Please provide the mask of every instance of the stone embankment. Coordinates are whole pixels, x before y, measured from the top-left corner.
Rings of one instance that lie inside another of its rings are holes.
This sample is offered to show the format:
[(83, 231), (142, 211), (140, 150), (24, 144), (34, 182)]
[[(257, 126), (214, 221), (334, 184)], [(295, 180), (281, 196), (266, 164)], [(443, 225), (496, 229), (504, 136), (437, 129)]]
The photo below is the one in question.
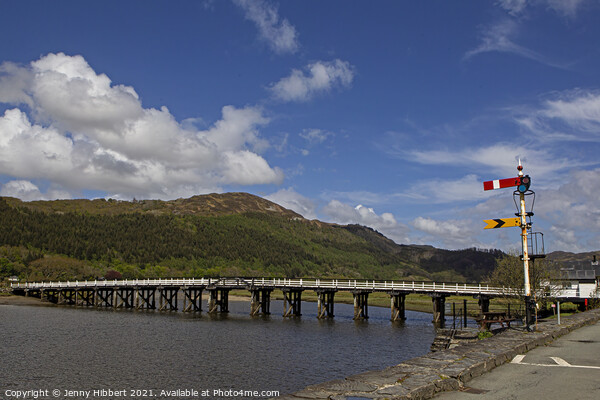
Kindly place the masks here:
[(556, 319), (540, 321), (535, 332), (528, 332), (521, 328), (508, 329), (489, 338), (475, 342), (461, 344), (455, 347), (408, 360), (398, 365), (378, 371), (367, 372), (341, 379), (310, 386), (295, 393), (278, 397), (279, 400), (318, 399), (346, 400), (389, 399), (430, 399), (438, 392), (458, 390), (472, 379), (485, 373), (500, 365), (511, 361), (516, 355), (523, 354), (536, 347), (546, 345), (555, 339), (583, 326), (593, 324), (600, 320), (600, 308), (562, 318), (559, 326)]

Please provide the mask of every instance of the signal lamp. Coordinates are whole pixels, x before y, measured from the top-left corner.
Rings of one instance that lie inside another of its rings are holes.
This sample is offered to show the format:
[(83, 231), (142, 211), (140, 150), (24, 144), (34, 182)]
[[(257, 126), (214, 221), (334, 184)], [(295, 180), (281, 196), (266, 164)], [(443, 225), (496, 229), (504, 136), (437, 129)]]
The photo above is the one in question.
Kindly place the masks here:
[(530, 175), (526, 175), (522, 177), (520, 177), (520, 181), (518, 186), (517, 189), (519, 193), (524, 193), (528, 191), (531, 183), (531, 178), (528, 176)]

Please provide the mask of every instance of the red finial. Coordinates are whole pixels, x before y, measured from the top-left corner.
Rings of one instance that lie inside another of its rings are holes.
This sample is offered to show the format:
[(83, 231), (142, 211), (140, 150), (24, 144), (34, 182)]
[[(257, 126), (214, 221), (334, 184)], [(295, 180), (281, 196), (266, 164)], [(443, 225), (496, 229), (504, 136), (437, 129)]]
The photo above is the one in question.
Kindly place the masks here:
[(522, 171), (523, 170), (523, 166), (522, 165), (518, 165), (517, 168), (518, 171)]

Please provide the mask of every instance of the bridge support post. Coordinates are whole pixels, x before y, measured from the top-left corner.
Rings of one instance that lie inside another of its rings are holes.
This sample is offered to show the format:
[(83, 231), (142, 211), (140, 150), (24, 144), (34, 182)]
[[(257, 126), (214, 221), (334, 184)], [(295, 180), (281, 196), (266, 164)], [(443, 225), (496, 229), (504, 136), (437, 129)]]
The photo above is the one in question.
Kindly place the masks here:
[(354, 299), (354, 315), (353, 320), (369, 319), (368, 312), (368, 297), (371, 292), (372, 291), (356, 290), (352, 292)]
[(71, 305), (75, 304), (76, 300), (76, 291), (72, 289), (62, 289), (58, 291), (59, 295), (58, 296), (58, 303), (61, 304), (66, 304)]
[(156, 287), (144, 287), (140, 286), (135, 289), (135, 308), (139, 310), (142, 309), (156, 309), (155, 299), (155, 295)]
[(45, 294), (47, 300), (50, 302), (57, 304), (59, 300), (60, 293), (59, 290), (53, 289), (43, 289), (39, 292), (41, 293), (40, 297), (42, 300)]
[(253, 316), (266, 315), (270, 315), (270, 299), (273, 289), (267, 288), (268, 289), (263, 288), (259, 289), (253, 288), (251, 291), (251, 308), (250, 315)]
[(202, 310), (202, 295), (203, 287), (184, 287), (183, 290), (184, 295), (183, 300), (184, 304), (183, 305), (183, 312), (189, 312), (193, 311), (196, 312)]
[(134, 308), (134, 288), (117, 288), (115, 291), (115, 301), (114, 308)]
[(283, 317), (297, 317), (301, 316), (301, 297), (303, 290), (301, 289), (289, 289), (285, 288), (287, 289), (282, 289), (284, 298), (284, 310)]
[(159, 287), (157, 288), (159, 295), (159, 311), (177, 311), (178, 307), (178, 299), (177, 295), (180, 287)]
[(76, 305), (89, 306), (94, 306), (95, 293), (95, 289), (80, 288), (82, 289), (77, 289), (76, 304)]
[(405, 298), (407, 293), (403, 292), (389, 292), (391, 305), (391, 321), (406, 320), (405, 311)]
[(445, 323), (445, 303), (446, 295), (436, 293), (431, 295), (432, 296), (433, 310), (433, 323), (437, 326), (443, 327)]
[(95, 303), (96, 307), (113, 307), (114, 303), (114, 294), (115, 290), (111, 287), (104, 287), (100, 288), (96, 288), (95, 293), (96, 291), (96, 299)]
[(209, 293), (208, 308), (208, 313), (215, 313), (219, 312), (224, 313), (228, 313), (228, 296), (230, 289), (222, 288), (211, 288), (207, 289)]
[(337, 290), (325, 289), (317, 289), (318, 303), (318, 312), (317, 319), (334, 318), (334, 296)]

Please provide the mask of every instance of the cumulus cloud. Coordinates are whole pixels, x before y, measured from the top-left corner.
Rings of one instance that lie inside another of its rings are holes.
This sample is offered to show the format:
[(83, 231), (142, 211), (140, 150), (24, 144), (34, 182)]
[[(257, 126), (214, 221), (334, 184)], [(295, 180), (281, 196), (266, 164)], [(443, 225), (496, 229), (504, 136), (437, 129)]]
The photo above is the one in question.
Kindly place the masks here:
[(308, 219), (317, 219), (315, 203), (310, 199), (299, 194), (292, 188), (288, 188), (286, 189), (282, 189), (265, 197), (266, 199), (274, 202), (284, 207), (294, 211)]
[(320, 61), (310, 64), (306, 67), (306, 72), (296, 69), (292, 70), (290, 75), (271, 85), (270, 89), (275, 97), (280, 100), (286, 102), (293, 101), (300, 102), (309, 100), (319, 93), (325, 92), (337, 87), (349, 87), (354, 79), (354, 68), (348, 62), (337, 59), (329, 62)]
[(412, 221), (413, 227), (427, 234), (429, 241), (439, 241), (447, 248), (464, 248), (483, 245), (474, 238), (474, 225), (472, 221), (468, 220), (437, 220), (430, 218), (418, 217)]
[(332, 200), (321, 210), (328, 217), (331, 222), (342, 224), (358, 224), (370, 227), (382, 233), (393, 240), (398, 243), (406, 243), (409, 241), (408, 236), (408, 227), (397, 221), (393, 214), (389, 213), (383, 213), (379, 215), (371, 208), (360, 205), (354, 207), (336, 200)]
[[(231, 106), (223, 106), (221, 119), (205, 130), (198, 130), (188, 123), (179, 123), (165, 106), (160, 109), (144, 108), (135, 90), (129, 86), (113, 84), (106, 75), (96, 73), (82, 56), (70, 56), (59, 53), (44, 56), (27, 66), (20, 66), (4, 63), (0, 68), (0, 101), (17, 107), (7, 109), (0, 118), (0, 173), (20, 179), (45, 179), (67, 190), (79, 191), (85, 189), (105, 191), (121, 198), (142, 197), (170, 198), (220, 190), (221, 185), (234, 184), (250, 185), (282, 182), (283, 174), (280, 169), (271, 167), (259, 153), (268, 147), (268, 142), (260, 138), (258, 129), (270, 122), (259, 107), (238, 108)], [(29, 113), (18, 107), (24, 104), (28, 105)]]
[(22, 180), (14, 180), (8, 182), (3, 185), (0, 185), (0, 196), (15, 197), (25, 201), (38, 200), (69, 199), (71, 198), (70, 194), (64, 191), (51, 189), (44, 193), (42, 193), (38, 187), (30, 181)]
[(253, 22), (256, 26), (259, 32), (260, 36), (269, 46), (274, 52), (279, 54), (296, 52), (299, 46), (298, 39), (298, 35), (293, 25), (286, 19), (281, 19), (278, 13), (277, 7), (273, 4), (264, 0), (234, 0), (234, 3), (243, 9), (245, 13), (245, 18)]

